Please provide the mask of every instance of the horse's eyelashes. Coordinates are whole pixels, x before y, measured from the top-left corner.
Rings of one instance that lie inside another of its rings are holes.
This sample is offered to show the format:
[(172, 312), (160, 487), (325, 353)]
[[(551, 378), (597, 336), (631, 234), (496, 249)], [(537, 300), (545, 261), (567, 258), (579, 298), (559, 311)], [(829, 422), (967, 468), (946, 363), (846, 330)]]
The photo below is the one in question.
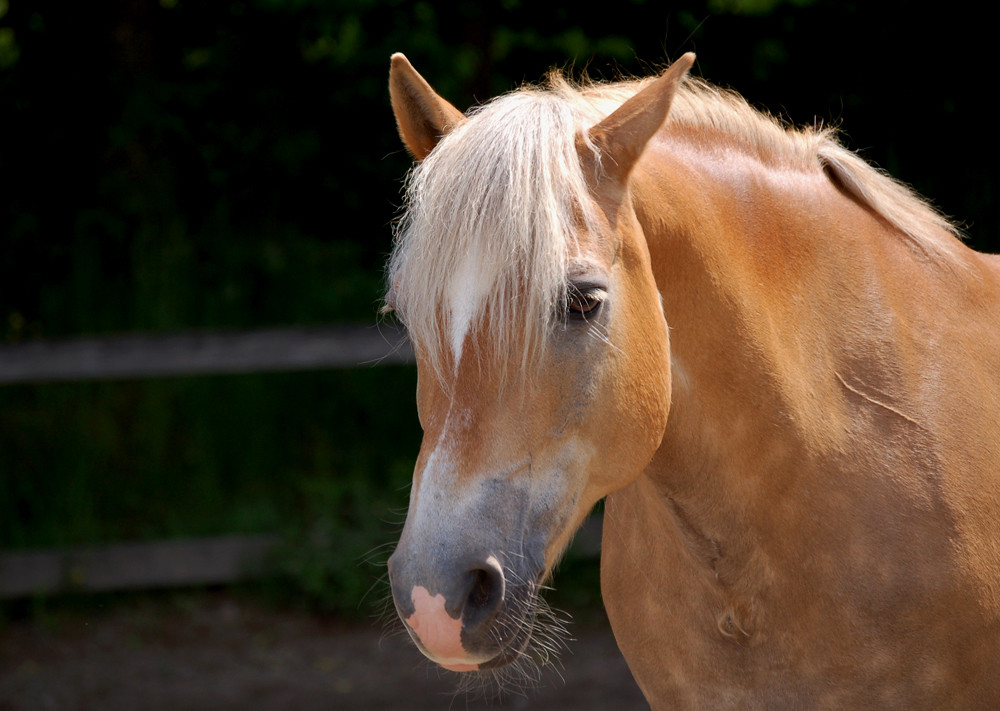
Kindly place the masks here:
[(605, 290), (595, 287), (574, 287), (570, 288), (567, 298), (566, 312), (569, 317), (582, 319), (597, 316), (606, 298)]

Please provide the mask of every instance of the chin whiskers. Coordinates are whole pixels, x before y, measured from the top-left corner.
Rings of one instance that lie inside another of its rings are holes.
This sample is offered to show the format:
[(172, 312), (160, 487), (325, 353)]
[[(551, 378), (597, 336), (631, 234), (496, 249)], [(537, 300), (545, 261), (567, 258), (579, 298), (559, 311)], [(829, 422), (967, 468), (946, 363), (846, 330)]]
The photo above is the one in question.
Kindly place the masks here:
[(504, 569), (510, 586), (515, 592), (507, 602), (507, 609), (497, 620), (491, 633), (498, 646), (511, 657), (505, 666), (460, 675), (456, 694), (466, 696), (467, 700), (480, 698), (500, 699), (514, 695), (526, 696), (528, 691), (541, 685), (546, 676), (555, 677), (558, 684), (563, 681), (560, 654), (566, 650), (571, 637), (568, 628), (570, 621), (569, 615), (553, 607), (537, 593), (550, 587), (525, 579), (512, 570)]

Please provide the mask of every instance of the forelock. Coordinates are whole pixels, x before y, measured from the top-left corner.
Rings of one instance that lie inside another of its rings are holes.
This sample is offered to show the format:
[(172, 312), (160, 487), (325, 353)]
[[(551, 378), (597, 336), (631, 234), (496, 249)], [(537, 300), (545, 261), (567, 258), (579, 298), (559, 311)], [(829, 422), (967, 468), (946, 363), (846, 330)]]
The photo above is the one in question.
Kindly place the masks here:
[(388, 274), (394, 307), (407, 328), (417, 350), (443, 380), (461, 357), (466, 335), (488, 324), (488, 341), (480, 350), (501, 364), (529, 370), (543, 352), (549, 331), (556, 325), (561, 300), (565, 297), (567, 261), (575, 248), (575, 235), (582, 229), (594, 229), (593, 209), (576, 144), (587, 127), (584, 112), (555, 92), (527, 89), (503, 96), (475, 110), (441, 142), (408, 176), (403, 216), (396, 225), (396, 239)]

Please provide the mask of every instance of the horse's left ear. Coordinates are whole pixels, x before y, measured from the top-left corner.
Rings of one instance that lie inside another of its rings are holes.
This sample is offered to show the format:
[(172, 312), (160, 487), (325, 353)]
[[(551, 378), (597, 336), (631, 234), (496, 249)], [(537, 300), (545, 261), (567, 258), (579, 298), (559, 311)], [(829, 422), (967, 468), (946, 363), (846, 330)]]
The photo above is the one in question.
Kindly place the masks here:
[(431, 151), (442, 137), (464, 118), (464, 114), (438, 95), (429, 84), (413, 67), (402, 53), (394, 53), (391, 58), (391, 63), (389, 84), (391, 101), (400, 135), (407, 148), (416, 160), (423, 160)]
[(648, 142), (664, 123), (678, 86), (695, 61), (695, 54), (688, 52), (678, 59), (659, 77), (651, 82), (607, 117), (590, 129), (590, 138), (600, 151), (602, 168), (605, 175), (624, 183)]

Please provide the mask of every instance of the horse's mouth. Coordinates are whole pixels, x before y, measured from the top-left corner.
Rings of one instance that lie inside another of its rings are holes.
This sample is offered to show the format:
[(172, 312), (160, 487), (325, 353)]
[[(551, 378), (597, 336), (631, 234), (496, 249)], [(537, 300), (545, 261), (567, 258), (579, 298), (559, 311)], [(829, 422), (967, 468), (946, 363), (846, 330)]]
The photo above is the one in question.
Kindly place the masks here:
[(515, 663), (529, 656), (532, 637), (535, 632), (538, 607), (538, 583), (532, 583), (519, 589), (506, 603), (505, 607), (495, 619), (488, 634), (497, 649), (495, 656), (477, 665), (479, 671), (495, 670)]
[(534, 614), (519, 624), (517, 632), (513, 638), (502, 647), (497, 655), (491, 659), (478, 665), (478, 671), (488, 671), (508, 666), (522, 659), (526, 656), (533, 631), (534, 623)]

